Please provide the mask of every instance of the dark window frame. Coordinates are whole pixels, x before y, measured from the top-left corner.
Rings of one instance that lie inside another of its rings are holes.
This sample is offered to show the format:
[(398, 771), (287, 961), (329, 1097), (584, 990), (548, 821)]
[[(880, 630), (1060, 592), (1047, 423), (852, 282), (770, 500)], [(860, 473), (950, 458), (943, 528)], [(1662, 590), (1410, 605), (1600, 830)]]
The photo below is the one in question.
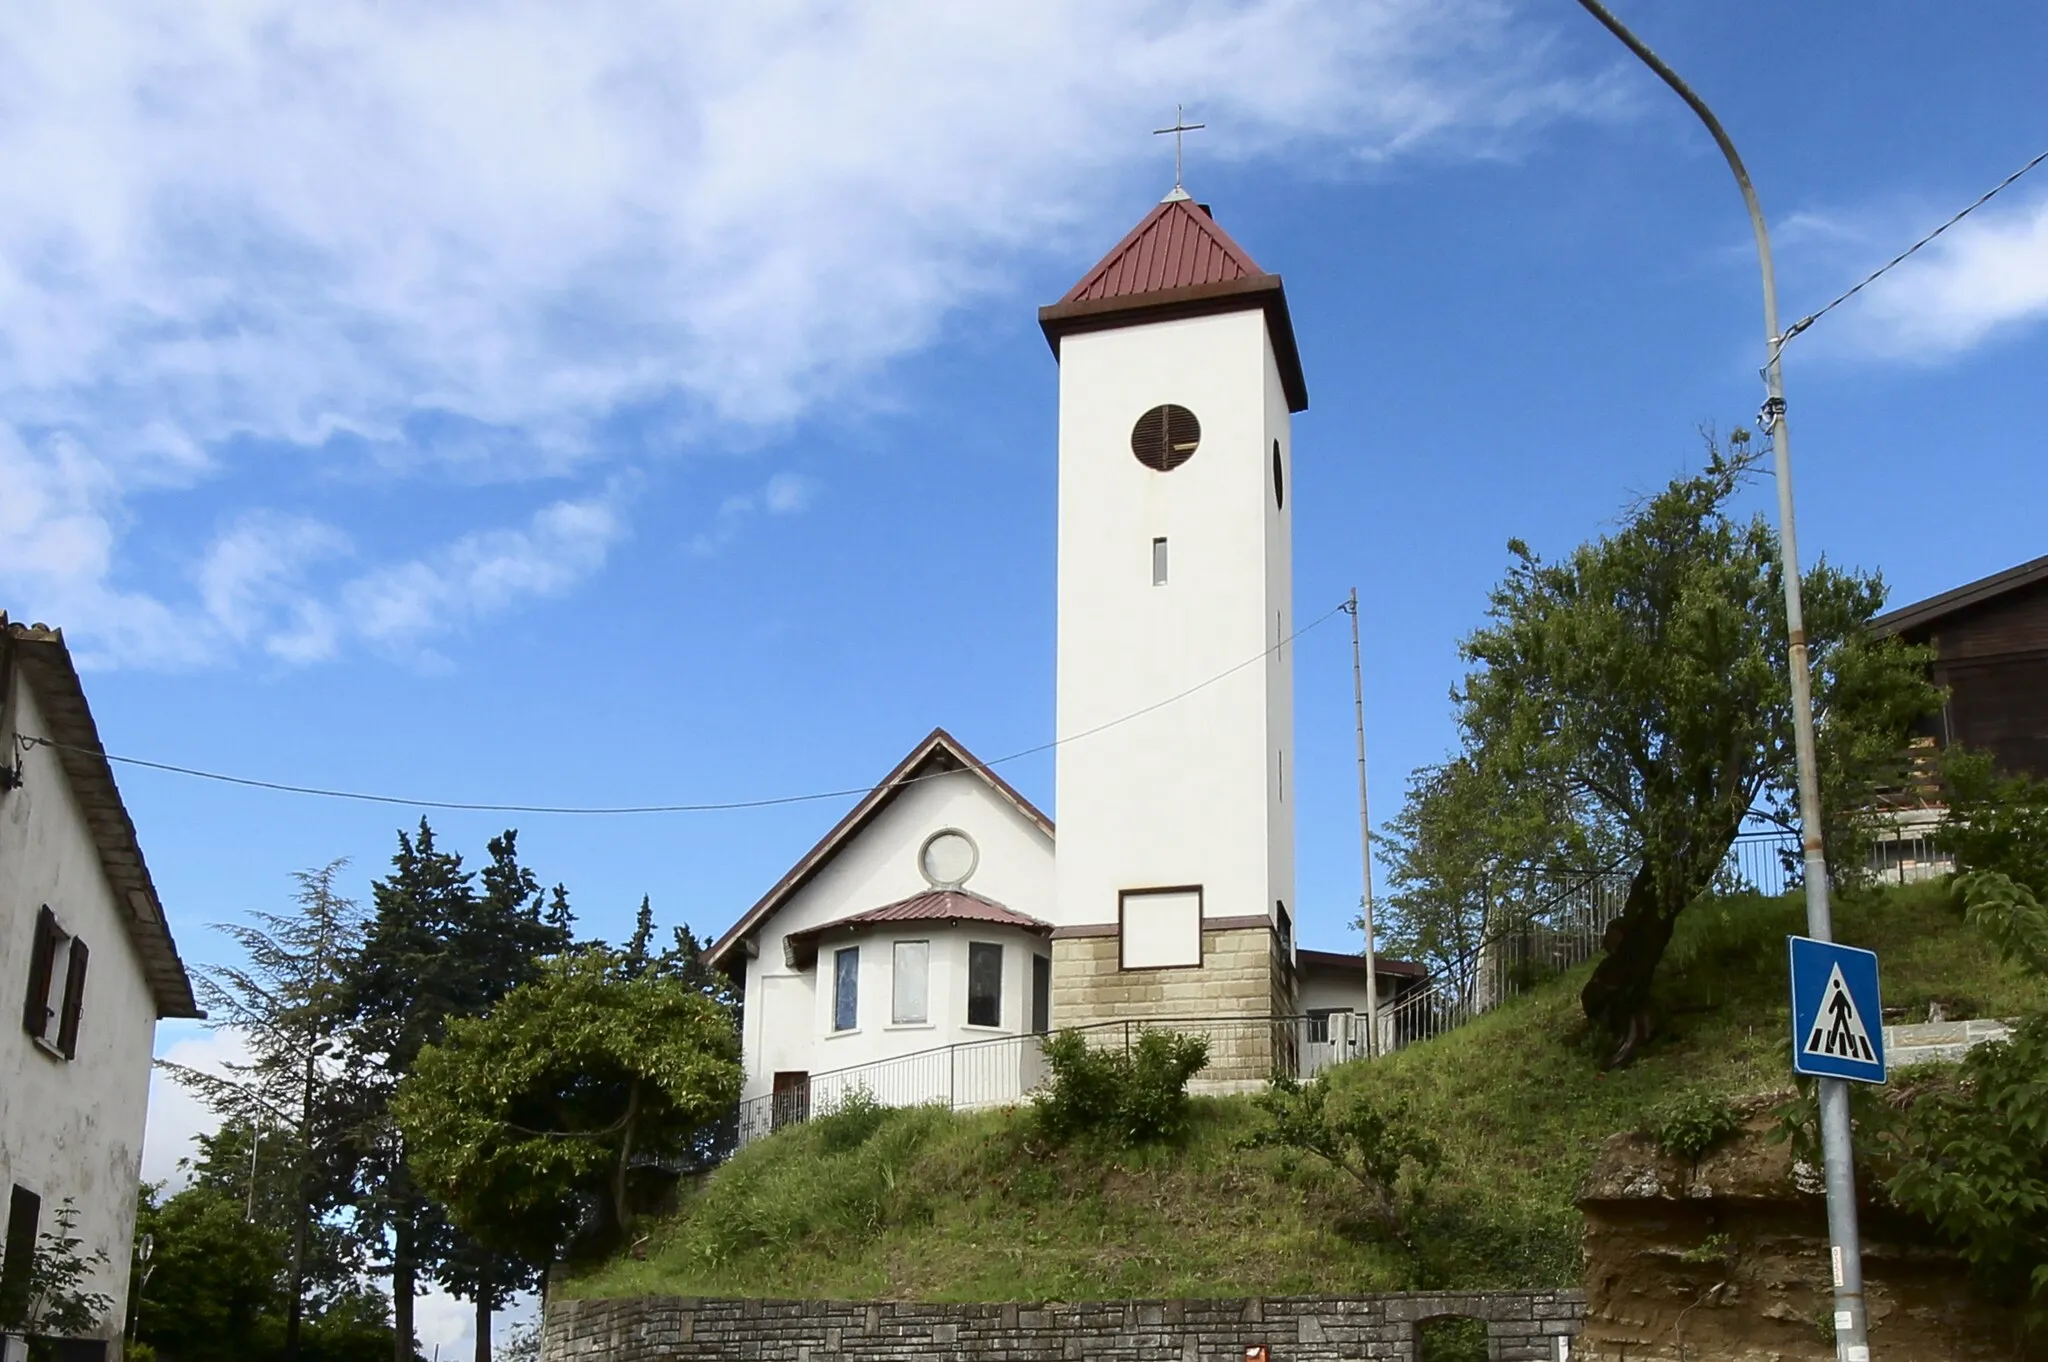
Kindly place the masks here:
[(1052, 973), (1051, 957), (1033, 952), (1032, 999), (1031, 1030), (1034, 1035), (1044, 1035), (1050, 1033)]
[(16, 1313), (13, 1307), (27, 1303), (17, 1298), (26, 1294), (40, 1236), (41, 1196), (16, 1183), (11, 1189), (4, 1235), (4, 1260), (0, 1260), (0, 1310), (8, 1314)]
[[(968, 945), (967, 972), (967, 1001), (966, 1022), (968, 1026), (1000, 1029), (1002, 1025), (1003, 997), (1004, 948), (1002, 943), (970, 941)], [(993, 952), (994, 969), (992, 998), (985, 992), (977, 996), (977, 960), (986, 961), (990, 959), (989, 952)], [(978, 1016), (988, 1016), (986, 1010), (977, 1013), (978, 1004), (993, 1003), (993, 1020), (978, 1020)]]
[[(859, 1002), (860, 946), (854, 945), (838, 948), (833, 953), (834, 979), (832, 999), (832, 1033), (841, 1034), (859, 1029)], [(850, 979), (844, 963), (850, 958), (852, 967)]]

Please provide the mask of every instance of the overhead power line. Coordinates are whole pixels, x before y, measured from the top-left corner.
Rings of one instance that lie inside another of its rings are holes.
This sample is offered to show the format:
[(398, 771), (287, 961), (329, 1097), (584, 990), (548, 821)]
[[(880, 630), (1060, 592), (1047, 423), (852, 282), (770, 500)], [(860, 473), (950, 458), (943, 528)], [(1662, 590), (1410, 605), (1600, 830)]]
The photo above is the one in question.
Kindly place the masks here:
[(1794, 322), (1777, 342), (1780, 346), (1808, 328), (1829, 312), (1844, 303), (1947, 231), (2022, 177), (2048, 159), (2048, 150), (2045, 150), (1878, 269), (1817, 311)]
[[(416, 808), (469, 812), (593, 816), (706, 813), (751, 810), (867, 795), (873, 785), (755, 799), (630, 806), (561, 806), (437, 800), (327, 788), (251, 778), (65, 744), (43, 736), (18, 733), (17, 738), (23, 748), (44, 747), (99, 757), (109, 762), (240, 787), (297, 795)], [(1348, 601), (1333, 608), (1265, 650), (1189, 688), (1112, 720), (981, 763), (991, 768), (1050, 751), (1109, 730), (1186, 699), (1262, 661), (1347, 609)], [(909, 784), (951, 773), (935, 773), (903, 782)]]

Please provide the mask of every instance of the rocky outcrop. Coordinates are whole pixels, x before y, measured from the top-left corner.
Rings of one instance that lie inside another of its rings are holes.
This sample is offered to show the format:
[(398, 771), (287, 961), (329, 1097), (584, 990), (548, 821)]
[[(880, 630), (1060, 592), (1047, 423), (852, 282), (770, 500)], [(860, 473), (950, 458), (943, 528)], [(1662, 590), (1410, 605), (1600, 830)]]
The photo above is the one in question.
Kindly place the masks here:
[[(1794, 1159), (1790, 1145), (1769, 1139), (1780, 1094), (1747, 1101), (1741, 1133), (1695, 1163), (1671, 1157), (1640, 1135), (1617, 1135), (1604, 1147), (1584, 1187), (1587, 1319), (1573, 1358), (1584, 1362), (1833, 1362), (1831, 1281), (1823, 1189), (1819, 1170)], [(2003, 1362), (2043, 1355), (2024, 1350), (2012, 1315), (1988, 1308), (1970, 1292), (1963, 1263), (1954, 1252), (1931, 1241), (1927, 1230), (1867, 1202), (1861, 1214), (1872, 1358), (1886, 1362)]]

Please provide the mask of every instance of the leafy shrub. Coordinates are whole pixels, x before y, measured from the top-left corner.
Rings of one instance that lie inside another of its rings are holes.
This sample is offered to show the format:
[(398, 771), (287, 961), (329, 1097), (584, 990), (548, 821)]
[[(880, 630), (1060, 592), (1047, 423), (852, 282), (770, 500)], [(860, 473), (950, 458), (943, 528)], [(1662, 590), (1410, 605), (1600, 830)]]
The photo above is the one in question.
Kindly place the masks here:
[(1038, 1125), (1043, 1136), (1058, 1143), (1093, 1137), (1119, 1149), (1181, 1137), (1186, 1128), (1188, 1108), (1187, 1084), (1208, 1062), (1207, 1039), (1168, 1031), (1147, 1029), (1128, 1047), (1094, 1047), (1079, 1032), (1065, 1031), (1043, 1042), (1050, 1078), (1035, 1100)]
[(2048, 895), (2048, 782), (2021, 776), (2000, 776), (1987, 754), (1954, 749), (1944, 758), (1942, 771), (1951, 813), (1938, 834), (1939, 843), (1955, 856), (1959, 871), (1996, 872), (2030, 889), (2037, 897)]
[(844, 1095), (827, 1113), (814, 1117), (812, 1121), (821, 1151), (830, 1154), (844, 1153), (865, 1144), (881, 1127), (888, 1117), (891, 1109), (877, 1101), (865, 1087), (855, 1087)]
[(1487, 1324), (1476, 1318), (1461, 1316), (1443, 1316), (1423, 1321), (1417, 1328), (1417, 1356), (1420, 1362), (1486, 1362), (1489, 1356)]
[[(0, 1334), (82, 1335), (100, 1326), (113, 1305), (110, 1295), (85, 1289), (94, 1272), (107, 1266), (105, 1252), (82, 1253), (83, 1242), (74, 1232), (79, 1216), (73, 1199), (65, 1198), (53, 1215), (54, 1227), (43, 1231), (26, 1267), (17, 1264), (4, 1276), (9, 1288), (0, 1302)], [(0, 1273), (10, 1266), (0, 1260)]]
[(1441, 1148), (1401, 1099), (1379, 1099), (1368, 1093), (1353, 1092), (1333, 1102), (1327, 1073), (1305, 1084), (1279, 1074), (1254, 1103), (1267, 1122), (1244, 1142), (1247, 1147), (1277, 1148), (1313, 1155), (1350, 1176), (1367, 1193), (1369, 1219), (1398, 1236), (1405, 1233), (1411, 1213), (1442, 1159)]
[(1640, 1131), (1666, 1153), (1694, 1162), (1733, 1136), (1742, 1126), (1742, 1118), (1725, 1099), (1705, 1092), (1691, 1091), (1680, 1095), (1651, 1109)]
[[(2048, 1013), (2036, 1013), (2023, 1020), (2009, 1040), (1970, 1050), (1954, 1077), (1915, 1088), (1883, 1124), (1879, 1144), (1892, 1163), (1883, 1185), (1895, 1204), (1926, 1219), (1958, 1247), (1991, 1298), (2021, 1306), (2030, 1329), (2048, 1334)], [(2007, 959), (2021, 961), (2037, 973), (2048, 974), (2048, 913), (2034, 891), (2011, 875), (1983, 867), (1959, 877), (1958, 888), (1972, 923), (1984, 929)], [(1978, 823), (1967, 835), (1991, 834), (1987, 824)], [(2005, 863), (2024, 868), (2023, 850)]]

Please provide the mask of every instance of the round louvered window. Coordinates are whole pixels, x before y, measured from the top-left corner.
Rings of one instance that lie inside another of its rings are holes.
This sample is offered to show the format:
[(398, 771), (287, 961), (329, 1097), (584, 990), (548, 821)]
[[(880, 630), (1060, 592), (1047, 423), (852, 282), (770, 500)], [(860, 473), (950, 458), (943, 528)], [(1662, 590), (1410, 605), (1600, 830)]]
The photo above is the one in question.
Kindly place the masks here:
[(1272, 449), (1272, 459), (1273, 485), (1276, 504), (1276, 510), (1284, 509), (1284, 470), (1279, 442), (1275, 440)]
[(1134, 455), (1146, 467), (1159, 472), (1171, 471), (1184, 463), (1193, 455), (1200, 442), (1200, 423), (1188, 408), (1173, 404), (1165, 404), (1153, 408), (1140, 417), (1133, 428), (1131, 442)]

